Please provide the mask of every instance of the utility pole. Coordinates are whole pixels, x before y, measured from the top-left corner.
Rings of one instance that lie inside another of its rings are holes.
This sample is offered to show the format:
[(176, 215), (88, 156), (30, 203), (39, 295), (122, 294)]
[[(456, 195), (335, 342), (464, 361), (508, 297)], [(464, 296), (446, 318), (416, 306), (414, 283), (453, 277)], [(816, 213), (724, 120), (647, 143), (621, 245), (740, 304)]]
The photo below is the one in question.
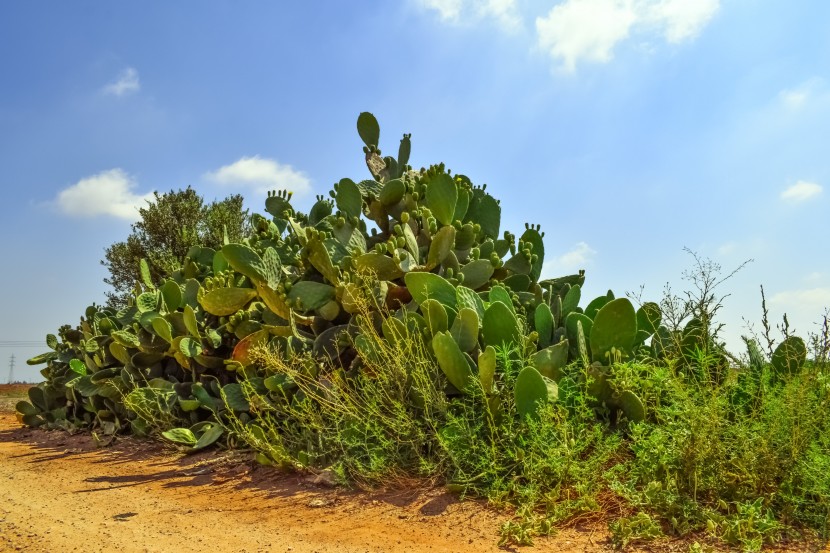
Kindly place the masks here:
[(8, 383), (11, 384), (13, 383), (15, 356), (13, 353), (10, 357), (9, 368), (9, 374)]

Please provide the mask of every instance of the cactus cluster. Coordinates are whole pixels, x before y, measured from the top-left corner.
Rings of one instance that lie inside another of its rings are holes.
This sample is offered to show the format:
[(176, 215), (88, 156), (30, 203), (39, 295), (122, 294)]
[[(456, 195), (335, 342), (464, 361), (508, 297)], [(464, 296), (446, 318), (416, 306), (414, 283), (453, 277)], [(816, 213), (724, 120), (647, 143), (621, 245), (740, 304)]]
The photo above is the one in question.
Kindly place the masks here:
[[(30, 391), (30, 400), (18, 406), (21, 421), (27, 425), (88, 426), (110, 433), (127, 430), (142, 435), (157, 430), (141, 405), (184, 426), (168, 438), (197, 447), (219, 438), (222, 413), (229, 408), (244, 419), (252, 409), (239, 382), (268, 396), (291, 397), (292, 383), (281, 375), (269, 375), (253, 361), (252, 350), (266, 343), (288, 357), (312, 354), (315, 373), (329, 366), (354, 373), (371, 361), (372, 346), (356, 324), (368, 305), (382, 339), (394, 341), (417, 331), (446, 379), (448, 395), (464, 395), (479, 386), (496, 416), (504, 393), (514, 394), (518, 413), (536, 417), (541, 403), (566, 399), (584, 378), (596, 402), (637, 422), (646, 416), (642, 401), (614, 380), (614, 365), (643, 355), (660, 356), (667, 335), (658, 306), (648, 302), (636, 310), (629, 300), (605, 294), (580, 307), (584, 273), (543, 280), (544, 234), (537, 225), (526, 225), (521, 237), (502, 230), (500, 202), (464, 175), (452, 173), (441, 164), (415, 170), (409, 164), (411, 135), (403, 135), (396, 157), (381, 155), (379, 125), (370, 113), (361, 113), (357, 125), (371, 179), (359, 181), (343, 178), (305, 214), (293, 208), (291, 192), (269, 193), (265, 203), (266, 216), (253, 215), (251, 234), (237, 244), (226, 241), (222, 249), (192, 247), (179, 271), (163, 282), (153, 282), (145, 269), (129, 306), (119, 311), (92, 305), (77, 328), (66, 326), (46, 339), (51, 351), (30, 360), (31, 364), (48, 363), (42, 373), (46, 380)], [(782, 355), (782, 370), (790, 370), (791, 355)], [(504, 358), (517, 370), (506, 378)]]

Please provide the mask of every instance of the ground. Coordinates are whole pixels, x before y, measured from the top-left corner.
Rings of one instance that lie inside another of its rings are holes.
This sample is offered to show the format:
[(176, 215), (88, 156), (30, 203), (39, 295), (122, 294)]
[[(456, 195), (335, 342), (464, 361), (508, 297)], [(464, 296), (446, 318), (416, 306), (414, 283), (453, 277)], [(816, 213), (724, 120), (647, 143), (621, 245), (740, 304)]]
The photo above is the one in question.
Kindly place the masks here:
[[(200, 552), (383, 553), (428, 552), (478, 553), (504, 551), (497, 546), (499, 524), (509, 515), (473, 501), (461, 501), (439, 488), (411, 485), (401, 490), (361, 493), (327, 487), (305, 475), (285, 475), (251, 462), (248, 454), (214, 450), (186, 456), (163, 444), (122, 437), (108, 447), (98, 447), (90, 435), (22, 428), (13, 414), (14, 396), (26, 391), (0, 386), (0, 551), (53, 552)], [(554, 537), (538, 539), (535, 546), (512, 549), (526, 553), (554, 551), (566, 553), (612, 551), (606, 524), (588, 521), (562, 530)], [(687, 552), (693, 541), (668, 540), (630, 551)], [(786, 551), (823, 551), (818, 545), (793, 544)]]

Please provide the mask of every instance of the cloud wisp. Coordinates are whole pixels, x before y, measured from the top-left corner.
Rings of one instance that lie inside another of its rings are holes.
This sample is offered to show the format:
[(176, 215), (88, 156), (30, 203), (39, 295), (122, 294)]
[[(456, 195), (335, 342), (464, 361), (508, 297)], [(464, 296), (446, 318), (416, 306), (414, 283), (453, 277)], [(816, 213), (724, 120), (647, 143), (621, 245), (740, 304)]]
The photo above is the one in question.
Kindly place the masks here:
[(559, 256), (545, 261), (543, 265), (543, 276), (560, 276), (564, 273), (574, 273), (581, 269), (585, 269), (592, 261), (597, 252), (593, 249), (584, 241), (580, 241), (569, 251)]
[(119, 97), (140, 91), (140, 83), (138, 71), (132, 67), (128, 67), (120, 73), (118, 77), (112, 82), (107, 84), (103, 89), (104, 94)]
[(522, 20), (515, 0), (416, 0), (422, 9), (435, 11), (443, 22), (457, 25), (464, 23), (477, 23), (483, 21), (493, 21), (505, 31), (517, 31), (522, 25)]
[(815, 100), (819, 100), (823, 97), (826, 98), (826, 89), (824, 89), (822, 79), (818, 78), (811, 78), (796, 86), (791, 88), (781, 90), (778, 95), (779, 100), (787, 110), (794, 111), (800, 110)]
[(74, 217), (110, 216), (130, 221), (136, 221), (139, 217), (138, 209), (145, 206), (146, 202), (153, 198), (152, 192), (142, 195), (134, 192), (137, 184), (126, 172), (119, 168), (115, 168), (82, 179), (57, 194), (55, 204), (61, 212)]
[(258, 156), (252, 157), (243, 157), (231, 164), (223, 166), (216, 170), (205, 174), (206, 180), (225, 186), (244, 186), (258, 194), (265, 195), (268, 191), (276, 189), (284, 189), (292, 192), (300, 198), (311, 191), (311, 182), (304, 172), (296, 170), (290, 165), (281, 164), (275, 160)]
[(823, 190), (822, 186), (813, 182), (803, 181), (800, 180), (787, 188), (779, 195), (781, 199), (790, 203), (800, 203), (817, 196), (821, 194)]
[(657, 35), (670, 44), (676, 44), (695, 39), (719, 10), (721, 0), (567, 0), (556, 5), (544, 16), (536, 17), (537, 45), (567, 72), (574, 72), (578, 65), (585, 62), (606, 63), (613, 59), (615, 49), (619, 44), (635, 35), (647, 38)]

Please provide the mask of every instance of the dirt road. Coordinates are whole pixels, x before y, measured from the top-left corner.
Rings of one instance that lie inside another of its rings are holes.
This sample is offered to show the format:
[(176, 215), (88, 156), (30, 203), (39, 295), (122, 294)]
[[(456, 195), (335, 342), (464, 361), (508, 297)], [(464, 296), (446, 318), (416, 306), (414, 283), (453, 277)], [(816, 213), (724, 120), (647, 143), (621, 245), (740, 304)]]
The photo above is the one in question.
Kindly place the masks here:
[[(312, 485), (304, 477), (279, 475), (271, 469), (255, 466), (240, 454), (212, 451), (186, 457), (161, 445), (122, 437), (111, 447), (97, 448), (90, 435), (22, 429), (11, 413), (0, 413), (0, 551), (50, 552), (200, 552), (383, 553), (426, 552), (480, 553), (501, 551), (496, 546), (499, 524), (503, 517), (474, 502), (461, 502), (438, 490), (410, 490), (366, 495)], [(537, 547), (520, 549), (524, 552), (551, 551), (568, 553), (610, 551), (608, 536), (602, 524), (565, 530), (554, 538), (538, 540)], [(689, 551), (689, 542), (662, 542), (645, 551)]]
[[(438, 491), (415, 490), (369, 495), (352, 493), (314, 486), (300, 477), (283, 477), (228, 453), (207, 452), (197, 456), (183, 456), (160, 445), (124, 438), (109, 448), (97, 448), (90, 436), (22, 429), (11, 413), (0, 414), (0, 551), (52, 552), (56, 551), (111, 552), (289, 552), (293, 553), (480, 552), (495, 551), (500, 517), (473, 502), (457, 502), (453, 497)], [(556, 551), (598, 551), (606, 537), (588, 529), (558, 536)]]

